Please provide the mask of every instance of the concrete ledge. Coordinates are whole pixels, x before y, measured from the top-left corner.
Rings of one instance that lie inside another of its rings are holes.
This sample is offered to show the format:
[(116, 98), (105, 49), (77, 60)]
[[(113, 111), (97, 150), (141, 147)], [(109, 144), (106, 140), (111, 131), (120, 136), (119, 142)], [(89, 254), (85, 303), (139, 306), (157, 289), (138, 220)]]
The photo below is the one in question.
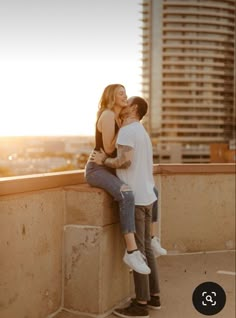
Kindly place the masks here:
[[(84, 170), (75, 170), (73, 171), (69, 171), (54, 173), (50, 173), (12, 177), (0, 178), (0, 196), (21, 193), (66, 186), (79, 184), (86, 183), (84, 176)], [(192, 174), (235, 174), (235, 169), (236, 165), (228, 163), (226, 164), (154, 164), (153, 169), (154, 174)]]
[(189, 175), (197, 174), (201, 175), (202, 174), (235, 174), (236, 170), (236, 165), (233, 163), (224, 164), (226, 163), (222, 164), (158, 164), (154, 165), (153, 170), (154, 174), (166, 175), (181, 174), (191, 174)]
[(65, 195), (66, 217), (66, 224), (78, 224), (83, 225), (102, 226), (110, 224), (118, 223), (119, 221), (118, 204), (113, 199), (110, 195), (108, 195), (105, 191), (98, 188), (94, 188), (86, 184), (81, 185), (65, 187)]
[(84, 170), (78, 170), (76, 171), (70, 171), (54, 173), (50, 173), (30, 175), (14, 177), (0, 178), (0, 196), (29, 192), (62, 187), (66, 185), (80, 184), (86, 182), (84, 178)]

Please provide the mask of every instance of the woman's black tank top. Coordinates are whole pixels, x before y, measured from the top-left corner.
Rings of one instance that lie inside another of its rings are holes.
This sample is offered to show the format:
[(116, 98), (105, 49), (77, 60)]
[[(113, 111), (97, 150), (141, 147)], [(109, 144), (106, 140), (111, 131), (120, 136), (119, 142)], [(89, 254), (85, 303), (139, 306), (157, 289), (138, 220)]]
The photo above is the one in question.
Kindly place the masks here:
[[(105, 152), (104, 148), (102, 136), (102, 133), (98, 130), (97, 126), (97, 122), (96, 123), (95, 143), (95, 148), (93, 149), (98, 150), (100, 150), (102, 148)], [(116, 149), (111, 153), (113, 154), (109, 154), (109, 157), (116, 157), (117, 153)], [(116, 122), (115, 123), (115, 135), (118, 132), (119, 128)]]

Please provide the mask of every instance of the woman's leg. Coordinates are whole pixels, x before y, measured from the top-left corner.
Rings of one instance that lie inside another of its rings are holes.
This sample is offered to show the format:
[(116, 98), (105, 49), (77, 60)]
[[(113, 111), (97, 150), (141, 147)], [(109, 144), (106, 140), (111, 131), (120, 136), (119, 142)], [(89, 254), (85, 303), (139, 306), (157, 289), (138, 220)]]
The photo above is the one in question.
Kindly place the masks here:
[(129, 187), (121, 181), (121, 180), (105, 167), (96, 165), (95, 163), (89, 163), (86, 167), (85, 173), (85, 177), (87, 181), (91, 186), (98, 187), (103, 189), (107, 192), (118, 202), (119, 206), (119, 212), (121, 228), (122, 233), (124, 237), (127, 249), (129, 251), (137, 249), (137, 247), (134, 235), (135, 230), (134, 211), (134, 198), (133, 193)]
[(134, 211), (134, 198), (132, 190), (125, 184), (115, 175), (104, 166), (100, 166), (94, 163), (89, 163), (87, 168), (86, 166), (86, 171), (85, 176), (87, 181), (91, 186), (101, 188), (111, 195), (119, 204), (119, 209), (121, 228), (122, 233), (125, 234), (135, 232)]
[(134, 198), (133, 193), (129, 187), (125, 184), (116, 176), (110, 171), (103, 166), (99, 166), (94, 163), (88, 163), (85, 170), (85, 176), (87, 181), (91, 186), (98, 187), (103, 189), (107, 192), (117, 201), (118, 201), (120, 218), (121, 230), (124, 236), (127, 251), (125, 253), (123, 260), (128, 266), (137, 272), (144, 274), (150, 274), (150, 269), (145, 262), (140, 252), (137, 247), (134, 234), (135, 233), (134, 204)]

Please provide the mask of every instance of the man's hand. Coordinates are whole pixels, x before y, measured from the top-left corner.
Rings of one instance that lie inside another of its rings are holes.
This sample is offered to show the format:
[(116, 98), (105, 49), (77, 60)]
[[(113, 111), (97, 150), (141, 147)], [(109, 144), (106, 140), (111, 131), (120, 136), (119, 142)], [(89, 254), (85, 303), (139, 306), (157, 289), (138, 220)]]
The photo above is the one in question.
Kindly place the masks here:
[(106, 153), (102, 150), (104, 149), (100, 149), (100, 151), (98, 151), (94, 150), (90, 156), (89, 160), (93, 162), (94, 162), (99, 165), (103, 165), (105, 160), (107, 157)]

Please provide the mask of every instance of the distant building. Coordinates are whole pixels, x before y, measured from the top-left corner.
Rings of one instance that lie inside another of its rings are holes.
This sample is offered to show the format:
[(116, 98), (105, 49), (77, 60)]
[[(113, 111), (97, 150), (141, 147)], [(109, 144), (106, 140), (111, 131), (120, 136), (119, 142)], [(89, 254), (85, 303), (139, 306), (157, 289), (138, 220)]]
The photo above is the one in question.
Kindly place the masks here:
[(65, 145), (64, 140), (60, 140), (58, 137), (58, 141), (55, 136), (54, 139), (49, 139), (49, 138), (44, 141), (44, 151), (46, 152), (50, 152), (61, 153), (65, 151)]
[(144, 123), (155, 142), (154, 147), (154, 154), (158, 162), (210, 162), (210, 144), (220, 143), (229, 144), (230, 140), (234, 138), (235, 122), (234, 70), (235, 62), (235, 0), (142, 0), (142, 94), (148, 100), (150, 108), (149, 113)]
[(231, 163), (236, 163), (236, 154), (235, 139), (228, 144), (217, 143), (213, 144), (210, 145), (210, 162), (213, 163), (226, 163), (224, 162)]
[(0, 137), (0, 177), (9, 176), (33, 174), (69, 170), (82, 169), (84, 168), (90, 153), (94, 146), (94, 136), (22, 136), (20, 137)]

